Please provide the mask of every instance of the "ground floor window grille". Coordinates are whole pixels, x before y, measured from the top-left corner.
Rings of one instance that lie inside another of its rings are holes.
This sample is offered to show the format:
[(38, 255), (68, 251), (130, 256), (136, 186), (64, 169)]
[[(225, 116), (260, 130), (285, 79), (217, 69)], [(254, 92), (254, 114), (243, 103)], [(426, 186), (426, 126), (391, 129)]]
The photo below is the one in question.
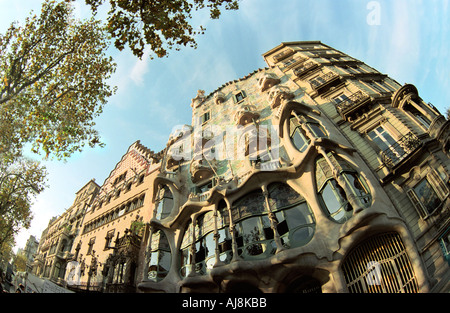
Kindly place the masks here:
[(350, 293), (415, 293), (419, 291), (418, 284), (411, 263), (400, 236), (396, 233), (385, 233), (387, 234), (377, 235), (365, 240), (361, 243), (346, 256), (342, 267), (347, 286)]

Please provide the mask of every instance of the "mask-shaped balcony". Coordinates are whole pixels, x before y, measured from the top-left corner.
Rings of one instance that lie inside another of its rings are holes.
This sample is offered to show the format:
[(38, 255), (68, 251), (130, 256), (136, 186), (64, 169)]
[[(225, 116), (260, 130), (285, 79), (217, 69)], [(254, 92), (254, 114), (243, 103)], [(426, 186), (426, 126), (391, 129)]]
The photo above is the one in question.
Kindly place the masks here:
[(238, 111), (236, 113), (234, 119), (237, 125), (245, 126), (246, 125), (253, 122), (255, 119), (255, 121), (259, 118), (260, 114), (256, 111), (256, 107), (253, 105), (242, 105)]
[(225, 94), (223, 94), (223, 93), (219, 91), (214, 94), (214, 100), (215, 104), (219, 105), (220, 104), (224, 103), (226, 100)]
[(185, 136), (187, 136), (191, 134), (193, 129), (194, 128), (190, 125), (185, 124), (180, 127), (178, 127), (171, 132), (173, 133), (170, 134), (167, 146), (171, 146), (172, 145), (179, 140)]
[(271, 145), (271, 138), (266, 129), (260, 129), (255, 127), (250, 130), (251, 131), (247, 131), (241, 136), (245, 136), (243, 142), (242, 139), (239, 141), (244, 143), (245, 149), (245, 155), (251, 158), (256, 159), (258, 155), (261, 155), (267, 152), (267, 151)]
[(261, 91), (262, 92), (280, 83), (280, 79), (271, 74), (267, 73), (259, 80), (259, 87)]
[(282, 86), (275, 86), (269, 93), (269, 99), (272, 109), (274, 109), (277, 107), (284, 101), (290, 100), (294, 98), (294, 94), (292, 93), (288, 87)]
[(214, 176), (215, 172), (216, 161), (214, 160), (198, 159), (199, 160), (194, 159), (191, 163), (190, 170), (191, 175), (191, 179), (193, 183), (197, 183), (205, 180), (210, 178)]

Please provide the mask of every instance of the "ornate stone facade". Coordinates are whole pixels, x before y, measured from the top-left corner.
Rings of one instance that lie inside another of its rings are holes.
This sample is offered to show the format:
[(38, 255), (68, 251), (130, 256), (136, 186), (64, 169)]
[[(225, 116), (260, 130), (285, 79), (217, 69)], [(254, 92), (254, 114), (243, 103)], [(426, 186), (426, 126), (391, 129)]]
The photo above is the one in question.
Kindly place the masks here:
[(262, 55), (268, 66), (238, 80), (229, 82), (207, 95), (201, 90), (192, 101), (192, 125), (181, 126), (170, 137), (154, 187), (155, 210), (150, 223), (150, 232), (147, 244), (144, 276), (138, 287), (141, 292), (237, 292), (241, 291), (278, 292), (413, 292), (448, 291), (449, 205), (449, 122), (431, 105), (421, 99), (416, 88), (409, 84), (402, 86), (394, 80), (359, 61), (320, 42), (291, 42), (282, 44)]
[[(191, 102), (193, 124), (176, 126), (163, 151), (155, 154), (137, 142), (132, 145), (102, 186), (98, 186), (83, 216), (81, 230), (73, 241), (70, 260), (76, 261), (79, 279), (75, 280), (68, 268), (65, 273), (66, 283), (72, 281), (72, 289), (108, 292), (266, 292), (270, 293), (351, 292), (449, 292), (449, 234), (450, 122), (432, 105), (421, 100), (417, 89), (411, 84), (402, 85), (358, 60), (317, 41), (283, 43), (262, 55), (268, 66), (227, 84), (208, 94), (200, 89)], [(41, 243), (41, 252), (48, 248), (48, 240)]]

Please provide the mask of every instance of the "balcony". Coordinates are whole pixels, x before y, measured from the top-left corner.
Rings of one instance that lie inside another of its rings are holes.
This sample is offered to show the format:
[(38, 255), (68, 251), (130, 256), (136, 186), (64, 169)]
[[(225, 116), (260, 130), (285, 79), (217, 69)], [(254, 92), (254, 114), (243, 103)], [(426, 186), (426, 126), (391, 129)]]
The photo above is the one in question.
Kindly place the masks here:
[(260, 115), (257, 111), (255, 106), (253, 105), (242, 105), (235, 115), (234, 118), (235, 123), (238, 125), (244, 126), (257, 120), (260, 116)]
[(385, 150), (381, 154), (382, 160), (385, 165), (391, 170), (410, 155), (418, 148), (421, 146), (421, 142), (411, 131), (396, 142), (396, 143), (390, 146)]
[(338, 112), (339, 112), (343, 119), (346, 119), (353, 114), (358, 111), (366, 104), (370, 101), (370, 97), (366, 94), (361, 91), (359, 91), (349, 96), (347, 100), (339, 101), (334, 100), (335, 105)]
[(226, 95), (219, 91), (214, 94), (214, 100), (215, 104), (219, 105), (225, 102), (226, 100)]
[(294, 69), (293, 71), (295, 75), (299, 78), (300, 78), (307, 73), (312, 70), (319, 67), (320, 66), (316, 63), (312, 61), (311, 61), (304, 63), (300, 66)]
[(311, 86), (315, 91), (319, 92), (323, 91), (323, 90), (335, 85), (340, 82), (340, 77), (337, 73), (330, 72), (315, 78), (309, 81), (309, 82)]
[(259, 83), (259, 87), (261, 91), (262, 92), (280, 83), (281, 81), (280, 79), (271, 74), (266, 73), (260, 80)]
[(196, 183), (212, 177), (213, 177), (215, 173), (214, 170), (214, 160), (199, 159), (199, 160), (194, 159), (191, 164), (190, 168), (191, 178), (194, 183)]
[(274, 56), (273, 57), (273, 61), (274, 59), (275, 63), (279, 62), (288, 57), (294, 54), (295, 51), (291, 49), (287, 49), (279, 53)]
[(287, 101), (292, 99), (295, 97), (288, 87), (282, 86), (275, 86), (269, 93), (269, 99), (272, 110), (279, 106), (283, 101)]
[(252, 167), (257, 170), (264, 171), (275, 171), (281, 168), (282, 166), (279, 160), (274, 160), (266, 161), (254, 160), (256, 161), (252, 162)]

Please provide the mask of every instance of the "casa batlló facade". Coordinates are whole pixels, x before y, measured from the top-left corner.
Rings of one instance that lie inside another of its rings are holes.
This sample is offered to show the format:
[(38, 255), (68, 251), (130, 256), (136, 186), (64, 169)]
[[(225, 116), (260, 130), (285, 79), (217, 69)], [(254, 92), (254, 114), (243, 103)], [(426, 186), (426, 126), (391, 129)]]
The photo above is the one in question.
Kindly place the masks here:
[[(318, 41), (310, 42), (285, 42), (262, 55), (268, 66), (237, 80), (228, 82), (209, 94), (200, 90), (191, 102), (192, 124), (175, 126), (164, 151), (155, 154), (138, 143), (133, 144), (95, 196), (84, 216), (82, 230), (74, 240), (71, 257), (78, 266), (78, 290), (110, 292), (262, 292), (266, 293), (429, 292), (449, 292), (449, 190), (450, 164), (449, 121), (432, 105), (422, 100), (417, 89), (411, 84), (402, 85), (364, 63)], [(126, 208), (130, 199), (145, 195), (133, 217)], [(132, 188), (126, 199), (123, 190), (140, 182), (144, 184)], [(74, 270), (65, 269), (66, 284)], [(130, 224), (137, 217), (140, 224)], [(119, 223), (118, 217), (128, 220)]]
[(448, 263), (449, 185), (449, 122), (430, 104), (423, 101), (413, 85), (402, 85), (361, 62), (320, 42), (293, 42), (281, 44), (263, 55), (268, 66), (238, 80), (229, 82), (207, 95), (201, 90), (192, 101), (192, 125), (179, 126), (170, 137), (154, 188), (155, 206), (146, 253), (146, 275), (137, 287), (143, 292), (381, 292), (426, 292), (448, 290), (449, 267)]

